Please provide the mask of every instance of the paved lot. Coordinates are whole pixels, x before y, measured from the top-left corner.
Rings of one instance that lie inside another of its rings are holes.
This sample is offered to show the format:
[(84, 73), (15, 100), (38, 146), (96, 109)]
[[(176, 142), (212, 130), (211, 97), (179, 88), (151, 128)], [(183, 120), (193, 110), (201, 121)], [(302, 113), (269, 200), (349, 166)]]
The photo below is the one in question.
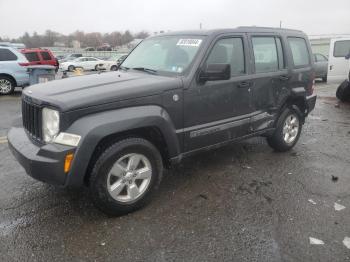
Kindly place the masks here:
[[(350, 139), (350, 105), (342, 104), (335, 106), (338, 102), (334, 97), (335, 87), (319, 83), (316, 88), (319, 96), (316, 109), (308, 119), (299, 142), (293, 151), (281, 154), (273, 152), (262, 138), (256, 138), (192, 157), (179, 166), (166, 173), (156, 199), (144, 209), (124, 217), (108, 218), (95, 209), (90, 202), (86, 190), (62, 189), (43, 184), (28, 177), (10, 153), (5, 138), (0, 139), (0, 261), (203, 261), (350, 261), (350, 251), (343, 243), (344, 237), (350, 237), (350, 164), (349, 156)], [(20, 114), (19, 92), (14, 96), (0, 98), (0, 137), (5, 135), (14, 118)], [(322, 240), (325, 245), (310, 245), (309, 237)], [(334, 210), (334, 202), (343, 205), (345, 209), (338, 211)], [(332, 176), (338, 177), (338, 181), (332, 181)]]

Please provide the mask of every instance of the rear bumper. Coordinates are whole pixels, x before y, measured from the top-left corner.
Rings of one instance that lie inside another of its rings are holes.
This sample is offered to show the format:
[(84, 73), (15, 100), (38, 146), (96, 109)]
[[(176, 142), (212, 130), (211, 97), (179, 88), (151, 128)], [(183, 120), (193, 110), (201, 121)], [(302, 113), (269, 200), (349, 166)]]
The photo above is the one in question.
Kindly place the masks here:
[(50, 144), (39, 146), (33, 143), (26, 134), (24, 129), (19, 127), (14, 127), (9, 130), (8, 137), (9, 147), (15, 157), (24, 168), (27, 174), (40, 181), (55, 185), (65, 185), (66, 180), (69, 175), (64, 172), (64, 162), (66, 154), (74, 152), (75, 148), (74, 147), (52, 144)]
[(306, 114), (310, 113), (315, 107), (317, 97), (316, 95), (313, 95), (306, 97), (307, 110)]

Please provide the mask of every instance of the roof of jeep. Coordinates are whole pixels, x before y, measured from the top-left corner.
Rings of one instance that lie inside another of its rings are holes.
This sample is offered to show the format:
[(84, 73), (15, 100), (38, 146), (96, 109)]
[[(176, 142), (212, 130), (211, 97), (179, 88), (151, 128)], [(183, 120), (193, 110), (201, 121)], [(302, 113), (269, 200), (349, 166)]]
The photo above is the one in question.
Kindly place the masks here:
[(265, 27), (247, 26), (242, 26), (242, 27), (222, 29), (202, 30), (177, 31), (160, 34), (162, 36), (169, 35), (200, 35), (204, 36), (209, 35), (215, 35), (227, 33), (274, 33), (278, 32), (279, 33), (296, 34), (301, 35), (299, 34), (304, 34), (302, 31), (298, 30), (282, 28)]

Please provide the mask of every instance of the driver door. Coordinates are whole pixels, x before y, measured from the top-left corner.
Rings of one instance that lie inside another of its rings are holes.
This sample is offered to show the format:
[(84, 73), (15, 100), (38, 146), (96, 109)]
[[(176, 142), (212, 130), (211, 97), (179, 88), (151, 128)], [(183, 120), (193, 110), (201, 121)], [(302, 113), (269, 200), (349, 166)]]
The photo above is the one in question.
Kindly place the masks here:
[(204, 84), (197, 81), (193, 81), (190, 87), (184, 91), (184, 152), (192, 151), (212, 145), (218, 144), (229, 141), (247, 134), (249, 127), (250, 116), (249, 115), (252, 111), (250, 103), (250, 84), (247, 67), (248, 56), (244, 51), (249, 49), (245, 35), (231, 35), (219, 38), (215, 41), (201, 66), (203, 68), (209, 64), (230, 64), (231, 68), (231, 78), (227, 80), (206, 81)]

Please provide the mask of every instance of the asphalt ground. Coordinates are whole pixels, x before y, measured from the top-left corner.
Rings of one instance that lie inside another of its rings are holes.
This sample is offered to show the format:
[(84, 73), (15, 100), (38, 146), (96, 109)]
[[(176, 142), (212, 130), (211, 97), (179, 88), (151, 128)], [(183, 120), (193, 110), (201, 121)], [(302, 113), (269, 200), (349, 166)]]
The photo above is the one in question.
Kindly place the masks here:
[[(109, 218), (94, 208), (90, 200), (87, 189), (66, 189), (50, 186), (34, 180), (27, 175), (8, 150), (6, 134), (13, 120), (20, 115), (20, 89), (14, 95), (0, 97), (0, 205), (0, 261), (350, 261), (350, 251), (343, 242), (350, 234), (350, 140), (350, 104), (339, 103), (335, 97), (336, 86), (318, 83), (316, 87), (318, 98), (316, 108), (307, 120), (299, 142), (292, 151), (285, 153), (275, 153), (262, 138), (255, 138), (191, 157), (179, 165), (166, 172), (156, 198), (145, 208), (123, 217)], [(319, 241), (320, 245), (310, 244), (310, 237)]]

